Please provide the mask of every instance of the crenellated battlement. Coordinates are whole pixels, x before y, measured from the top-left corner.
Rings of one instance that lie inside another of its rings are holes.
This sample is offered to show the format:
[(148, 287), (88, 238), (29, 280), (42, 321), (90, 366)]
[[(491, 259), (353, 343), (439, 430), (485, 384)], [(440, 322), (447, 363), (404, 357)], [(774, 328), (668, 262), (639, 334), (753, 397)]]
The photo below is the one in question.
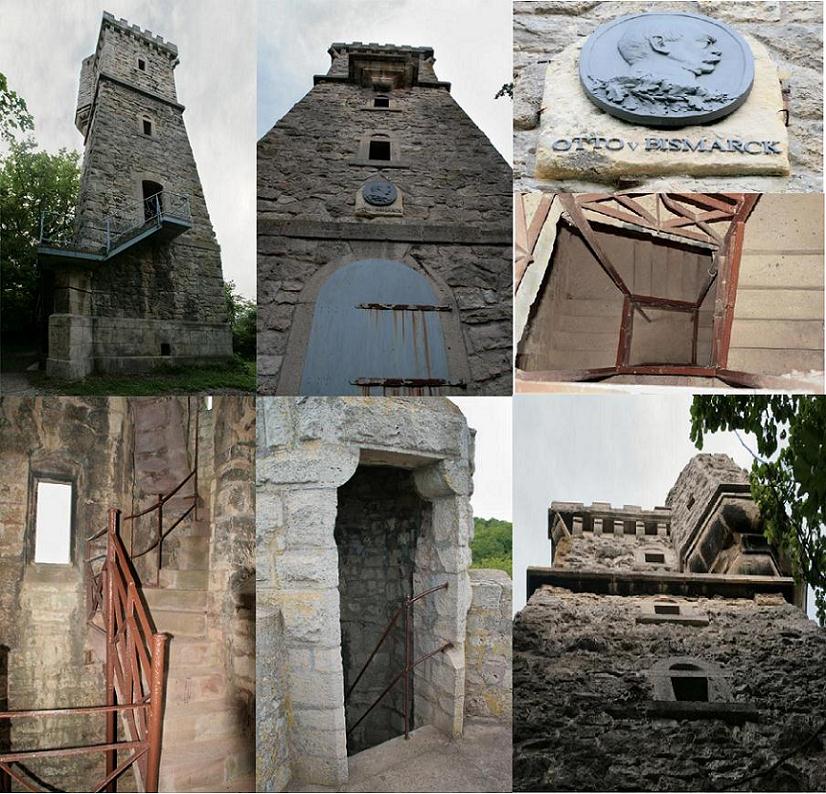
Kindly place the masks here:
[(155, 48), (160, 51), (165, 51), (171, 58), (177, 58), (178, 54), (178, 49), (176, 45), (167, 41), (161, 36), (147, 29), (143, 29), (134, 24), (130, 24), (127, 20), (122, 18), (118, 19), (110, 12), (104, 11), (102, 23), (101, 32), (107, 27), (126, 34)]
[(549, 511), (549, 537), (555, 541), (554, 534), (565, 531), (571, 535), (576, 535), (584, 533), (622, 535), (670, 537), (671, 512), (669, 508), (659, 506), (647, 511), (636, 505), (625, 505), (621, 507), (614, 507), (610, 503), (596, 502), (588, 506), (578, 502), (553, 501)]

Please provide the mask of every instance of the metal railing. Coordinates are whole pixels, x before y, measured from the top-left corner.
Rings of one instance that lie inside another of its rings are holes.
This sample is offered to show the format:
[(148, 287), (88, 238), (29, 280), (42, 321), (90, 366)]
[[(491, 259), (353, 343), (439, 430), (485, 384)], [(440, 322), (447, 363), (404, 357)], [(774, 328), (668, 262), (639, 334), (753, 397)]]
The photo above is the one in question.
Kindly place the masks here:
[[(87, 789), (92, 792), (115, 791), (117, 778), (134, 765), (147, 792), (157, 792), (158, 786), (165, 684), (165, 660), (168, 635), (156, 632), (139, 592), (140, 588), (120, 534), (120, 511), (112, 507), (108, 512), (107, 529), (88, 538), (87, 543), (106, 534), (107, 546), (104, 564), (99, 574), (100, 584), (98, 606), (102, 606), (104, 633), (106, 637), (105, 671), (106, 705), (0, 712), (0, 720), (29, 719), (76, 715), (103, 715), (105, 720), (105, 743), (5, 753), (0, 754), (0, 770), (29, 791), (54, 791), (32, 776), (25, 764), (32, 760), (104, 753), (105, 777)], [(117, 724), (120, 716), (130, 737), (126, 740), (117, 740)], [(118, 764), (118, 752), (124, 752), (128, 755)]]
[(403, 617), (405, 660), (404, 668), (397, 674), (363, 714), (346, 732), (348, 737), (400, 680), (404, 680), (404, 703), (403, 710), (405, 739), (409, 739), (410, 723), (410, 675), (416, 666), (436, 655), (454, 646), (448, 641), (438, 648), (414, 660), (413, 655), (413, 605), (420, 600), (438, 591), (448, 589), (448, 581), (417, 594), (405, 597), (402, 603), (392, 616), (374, 649), (345, 694), (345, 705), (352, 693), (400, 617)]
[(83, 221), (75, 213), (69, 214), (45, 211), (41, 213), (39, 245), (100, 253), (106, 255), (129, 240), (149, 230), (161, 227), (165, 221), (176, 221), (191, 225), (192, 219), (189, 196), (164, 190), (146, 198), (123, 206), (101, 220)]

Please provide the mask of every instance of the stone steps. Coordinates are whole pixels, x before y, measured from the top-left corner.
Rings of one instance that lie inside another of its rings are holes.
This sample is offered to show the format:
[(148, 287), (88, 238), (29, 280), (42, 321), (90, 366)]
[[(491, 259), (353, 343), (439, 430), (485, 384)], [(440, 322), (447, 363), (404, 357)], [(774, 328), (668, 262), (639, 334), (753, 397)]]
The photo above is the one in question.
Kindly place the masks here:
[(197, 638), (202, 638), (206, 636), (207, 624), (205, 611), (195, 611), (178, 609), (152, 608), (151, 611), (157, 631), (167, 633), (176, 636), (183, 636)]
[(164, 588), (147, 588), (143, 590), (147, 604), (152, 610), (157, 609), (161, 610), (168, 609), (199, 612), (206, 610), (208, 598), (206, 590), (200, 590)]
[(178, 570), (170, 568), (161, 570), (159, 579), (161, 588), (182, 590), (206, 590), (208, 587), (209, 573), (207, 569), (189, 570)]
[[(246, 738), (237, 737), (233, 739), (214, 739), (199, 742), (183, 747), (169, 748), (165, 742), (161, 758), (160, 791), (179, 791), (184, 792), (255, 791), (254, 772), (254, 760), (247, 746), (250, 741)], [(164, 755), (175, 757), (173, 763), (165, 763)]]

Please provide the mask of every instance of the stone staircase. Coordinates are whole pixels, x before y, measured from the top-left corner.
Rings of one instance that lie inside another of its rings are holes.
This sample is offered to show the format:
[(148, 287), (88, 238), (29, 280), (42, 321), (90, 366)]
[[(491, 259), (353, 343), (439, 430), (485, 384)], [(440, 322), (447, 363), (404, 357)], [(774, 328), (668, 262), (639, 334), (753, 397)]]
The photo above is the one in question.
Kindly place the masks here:
[[(169, 634), (167, 687), (159, 791), (254, 791), (253, 769), (245, 767), (251, 739), (244, 733), (241, 716), (230, 699), (221, 633), (209, 620), (209, 561), (210, 523), (207, 503), (199, 497), (197, 516), (190, 515), (175, 529), (163, 547), (163, 564), (158, 577), (158, 587), (143, 586), (143, 595), (157, 630)], [(145, 400), (136, 411), (136, 428), (141, 439), (136, 456), (136, 484), (138, 491), (150, 495), (171, 489), (189, 473), (190, 459), (177, 451), (186, 448), (181, 415), (170, 415), (170, 401)], [(192, 490), (188, 485), (164, 505), (165, 525), (170, 525), (191, 503)]]

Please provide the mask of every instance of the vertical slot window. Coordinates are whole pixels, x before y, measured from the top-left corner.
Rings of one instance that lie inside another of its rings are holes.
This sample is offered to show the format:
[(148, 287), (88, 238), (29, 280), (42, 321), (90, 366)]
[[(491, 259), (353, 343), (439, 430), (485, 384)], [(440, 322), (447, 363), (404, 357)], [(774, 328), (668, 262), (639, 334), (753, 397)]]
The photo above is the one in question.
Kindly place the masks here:
[(71, 549), (73, 488), (70, 483), (38, 480), (36, 486), (34, 563), (71, 565), (72, 561)]

